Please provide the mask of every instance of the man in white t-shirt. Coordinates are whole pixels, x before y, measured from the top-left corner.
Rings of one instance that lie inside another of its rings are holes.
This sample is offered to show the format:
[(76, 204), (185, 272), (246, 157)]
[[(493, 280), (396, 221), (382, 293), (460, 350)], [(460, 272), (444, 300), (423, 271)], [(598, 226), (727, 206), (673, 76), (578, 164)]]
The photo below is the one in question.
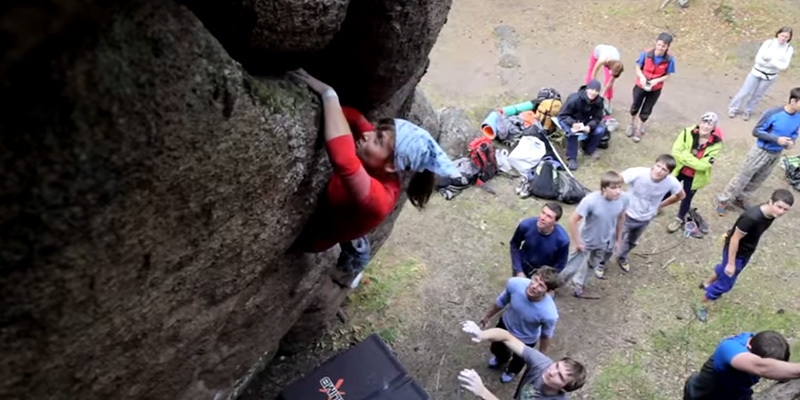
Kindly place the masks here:
[[(652, 219), (656, 217), (661, 209), (684, 199), (686, 195), (680, 182), (671, 173), (676, 166), (676, 161), (669, 153), (658, 156), (653, 167), (636, 167), (627, 169), (621, 174), (628, 187), (629, 205), (626, 210), (626, 217), (623, 229), (623, 237), (618, 256), (618, 262), (623, 271), (630, 272), (630, 265), (627, 257), (630, 251), (636, 246), (639, 239)], [(670, 192), (670, 197), (663, 199)]]

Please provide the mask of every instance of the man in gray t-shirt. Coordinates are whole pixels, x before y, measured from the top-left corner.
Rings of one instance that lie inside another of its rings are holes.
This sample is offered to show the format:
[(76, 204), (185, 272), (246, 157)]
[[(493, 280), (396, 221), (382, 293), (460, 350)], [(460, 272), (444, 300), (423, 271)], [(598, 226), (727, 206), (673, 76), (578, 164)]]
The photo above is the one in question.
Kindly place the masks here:
[[(628, 193), (630, 204), (626, 211), (626, 218), (623, 228), (623, 237), (618, 256), (618, 263), (625, 273), (630, 271), (630, 265), (627, 257), (630, 251), (636, 246), (639, 239), (650, 222), (658, 213), (663, 208), (680, 201), (686, 196), (681, 184), (676, 177), (671, 174), (675, 168), (676, 164), (675, 158), (667, 154), (662, 154), (657, 158), (653, 168), (639, 167), (630, 168), (622, 172), (622, 177), (629, 188)], [(662, 201), (668, 193), (673, 195)]]
[[(479, 342), (486, 340), (493, 342), (502, 342), (514, 353), (524, 359), (528, 367), (526, 374), (521, 381), (514, 398), (520, 400), (567, 400), (566, 393), (579, 389), (584, 385), (586, 376), (584, 365), (568, 357), (554, 361), (535, 349), (526, 346), (518, 339), (503, 329), (495, 328), (483, 330), (473, 321), (467, 321), (462, 324), (462, 330), (472, 336), (472, 341)], [(458, 375), (463, 387), (480, 398), (489, 400), (499, 399), (486, 389), (479, 375), (473, 370), (464, 370)]]
[(615, 171), (608, 171), (602, 176), (600, 184), (600, 190), (589, 194), (583, 198), (570, 218), (569, 223), (569, 229), (576, 251), (581, 252), (584, 260), (580, 265), (572, 280), (575, 297), (584, 298), (584, 290), (593, 269), (597, 278), (604, 279), (605, 264), (612, 255), (615, 244), (621, 243), (622, 229), (626, 216), (625, 212), (629, 205), (628, 197), (622, 195), (623, 177)]

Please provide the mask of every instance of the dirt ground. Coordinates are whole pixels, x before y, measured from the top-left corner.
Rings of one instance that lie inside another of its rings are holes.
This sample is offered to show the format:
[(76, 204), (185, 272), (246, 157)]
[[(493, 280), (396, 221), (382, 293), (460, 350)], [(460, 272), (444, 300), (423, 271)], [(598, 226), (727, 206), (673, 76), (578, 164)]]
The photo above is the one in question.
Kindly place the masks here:
[[(677, 73), (666, 85), (644, 140), (637, 145), (617, 132), (599, 161), (584, 160), (576, 175), (589, 189), (596, 189), (603, 171), (650, 165), (658, 154), (668, 152), (679, 129), (694, 123), (705, 110), (718, 112), (725, 135), (725, 148), (714, 167), (713, 184), (696, 194), (695, 205), (710, 223), (713, 232), (703, 239), (682, 239), (665, 231), (677, 205), (651, 224), (631, 259), (633, 271), (626, 275), (613, 266), (606, 281), (593, 280), (590, 288), (601, 300), (577, 300), (564, 291), (556, 297), (560, 318), (550, 356), (556, 358), (567, 355), (584, 362), (590, 370), (586, 387), (570, 396), (575, 399), (679, 399), (684, 379), (701, 365), (720, 338), (745, 330), (778, 329), (795, 345), (800, 317), (795, 290), (800, 282), (797, 271), (799, 210), (774, 223), (734, 291), (712, 309), (709, 324), (698, 323), (690, 310), (702, 294), (695, 286), (720, 259), (722, 234), (735, 221), (735, 215), (716, 217), (710, 200), (731, 178), (753, 141), (750, 133), (753, 123), (725, 117), (727, 103), (744, 79), (758, 45), (785, 23), (800, 20), (800, 11), (786, 0), (771, 0), (752, 5), (745, 1), (693, 1), (686, 11), (670, 5), (665, 11), (655, 11), (661, 0), (511, 2), (507, 0), (455, 0), (447, 22), (431, 55), (431, 65), (422, 85), (435, 107), (458, 106), (482, 117), (491, 108), (528, 100), (543, 86), (555, 86), (565, 97), (583, 82), (590, 50), (599, 42), (618, 45), (628, 69), (615, 86), (614, 113), (625, 128), (634, 77), (633, 60), (664, 29), (676, 35), (672, 50), (677, 59)], [(461, 320), (478, 320), (499, 293), (510, 273), (508, 242), (520, 219), (538, 215), (542, 202), (516, 197), (512, 179), (498, 178), (491, 182), (498, 195), (472, 188), (449, 202), (437, 197), (423, 213), (406, 206), (389, 241), (369, 267), (365, 284), (356, 291), (347, 309), (349, 324), (336, 327), (319, 347), (330, 352), (374, 331), (390, 342), (409, 371), (435, 399), (457, 399), (457, 373), (463, 368), (475, 368), (498, 397), (510, 399), (516, 383), (501, 385), (498, 372), (487, 369), (488, 344), (475, 345), (459, 331)], [(771, 90), (758, 111), (783, 102), (798, 79), (798, 58)], [(313, 359), (291, 359), (276, 362), (271, 368), (284, 376), (268, 382), (277, 386), (287, 381), (286, 371), (313, 364)], [(776, 187), (788, 187), (778, 168), (756, 196), (763, 200)]]

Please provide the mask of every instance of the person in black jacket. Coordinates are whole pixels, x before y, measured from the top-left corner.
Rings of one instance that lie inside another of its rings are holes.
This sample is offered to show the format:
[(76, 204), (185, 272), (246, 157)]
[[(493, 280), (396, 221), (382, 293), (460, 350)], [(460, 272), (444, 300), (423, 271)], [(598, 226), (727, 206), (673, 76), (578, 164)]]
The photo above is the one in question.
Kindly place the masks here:
[(570, 95), (562, 107), (557, 117), (561, 128), (566, 132), (567, 136), (566, 154), (569, 168), (574, 171), (578, 168), (577, 157), (579, 140), (583, 142), (583, 149), (586, 154), (596, 159), (598, 146), (605, 132), (605, 126), (602, 122), (604, 115), (604, 105), (603, 98), (599, 96), (602, 84), (594, 78), (586, 85), (581, 87), (577, 92)]

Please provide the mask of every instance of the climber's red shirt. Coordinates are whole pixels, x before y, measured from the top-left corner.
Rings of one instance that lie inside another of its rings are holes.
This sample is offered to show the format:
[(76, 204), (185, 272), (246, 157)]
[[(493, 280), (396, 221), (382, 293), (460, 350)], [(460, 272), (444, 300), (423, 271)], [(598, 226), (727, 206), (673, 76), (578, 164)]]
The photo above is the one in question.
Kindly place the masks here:
[[(354, 136), (360, 137), (362, 133), (376, 129), (357, 110), (347, 107), (342, 107), (345, 116), (354, 134), (335, 138), (326, 143), (327, 150), (333, 169), (333, 174), (328, 184), (325, 197), (306, 228), (306, 233), (311, 236), (306, 250), (313, 252), (321, 252), (339, 243), (349, 241), (365, 235), (378, 226), (394, 208), (400, 195), (400, 181), (395, 177), (382, 181), (366, 174), (363, 166), (356, 153)], [(369, 180), (368, 186), (362, 180)]]

